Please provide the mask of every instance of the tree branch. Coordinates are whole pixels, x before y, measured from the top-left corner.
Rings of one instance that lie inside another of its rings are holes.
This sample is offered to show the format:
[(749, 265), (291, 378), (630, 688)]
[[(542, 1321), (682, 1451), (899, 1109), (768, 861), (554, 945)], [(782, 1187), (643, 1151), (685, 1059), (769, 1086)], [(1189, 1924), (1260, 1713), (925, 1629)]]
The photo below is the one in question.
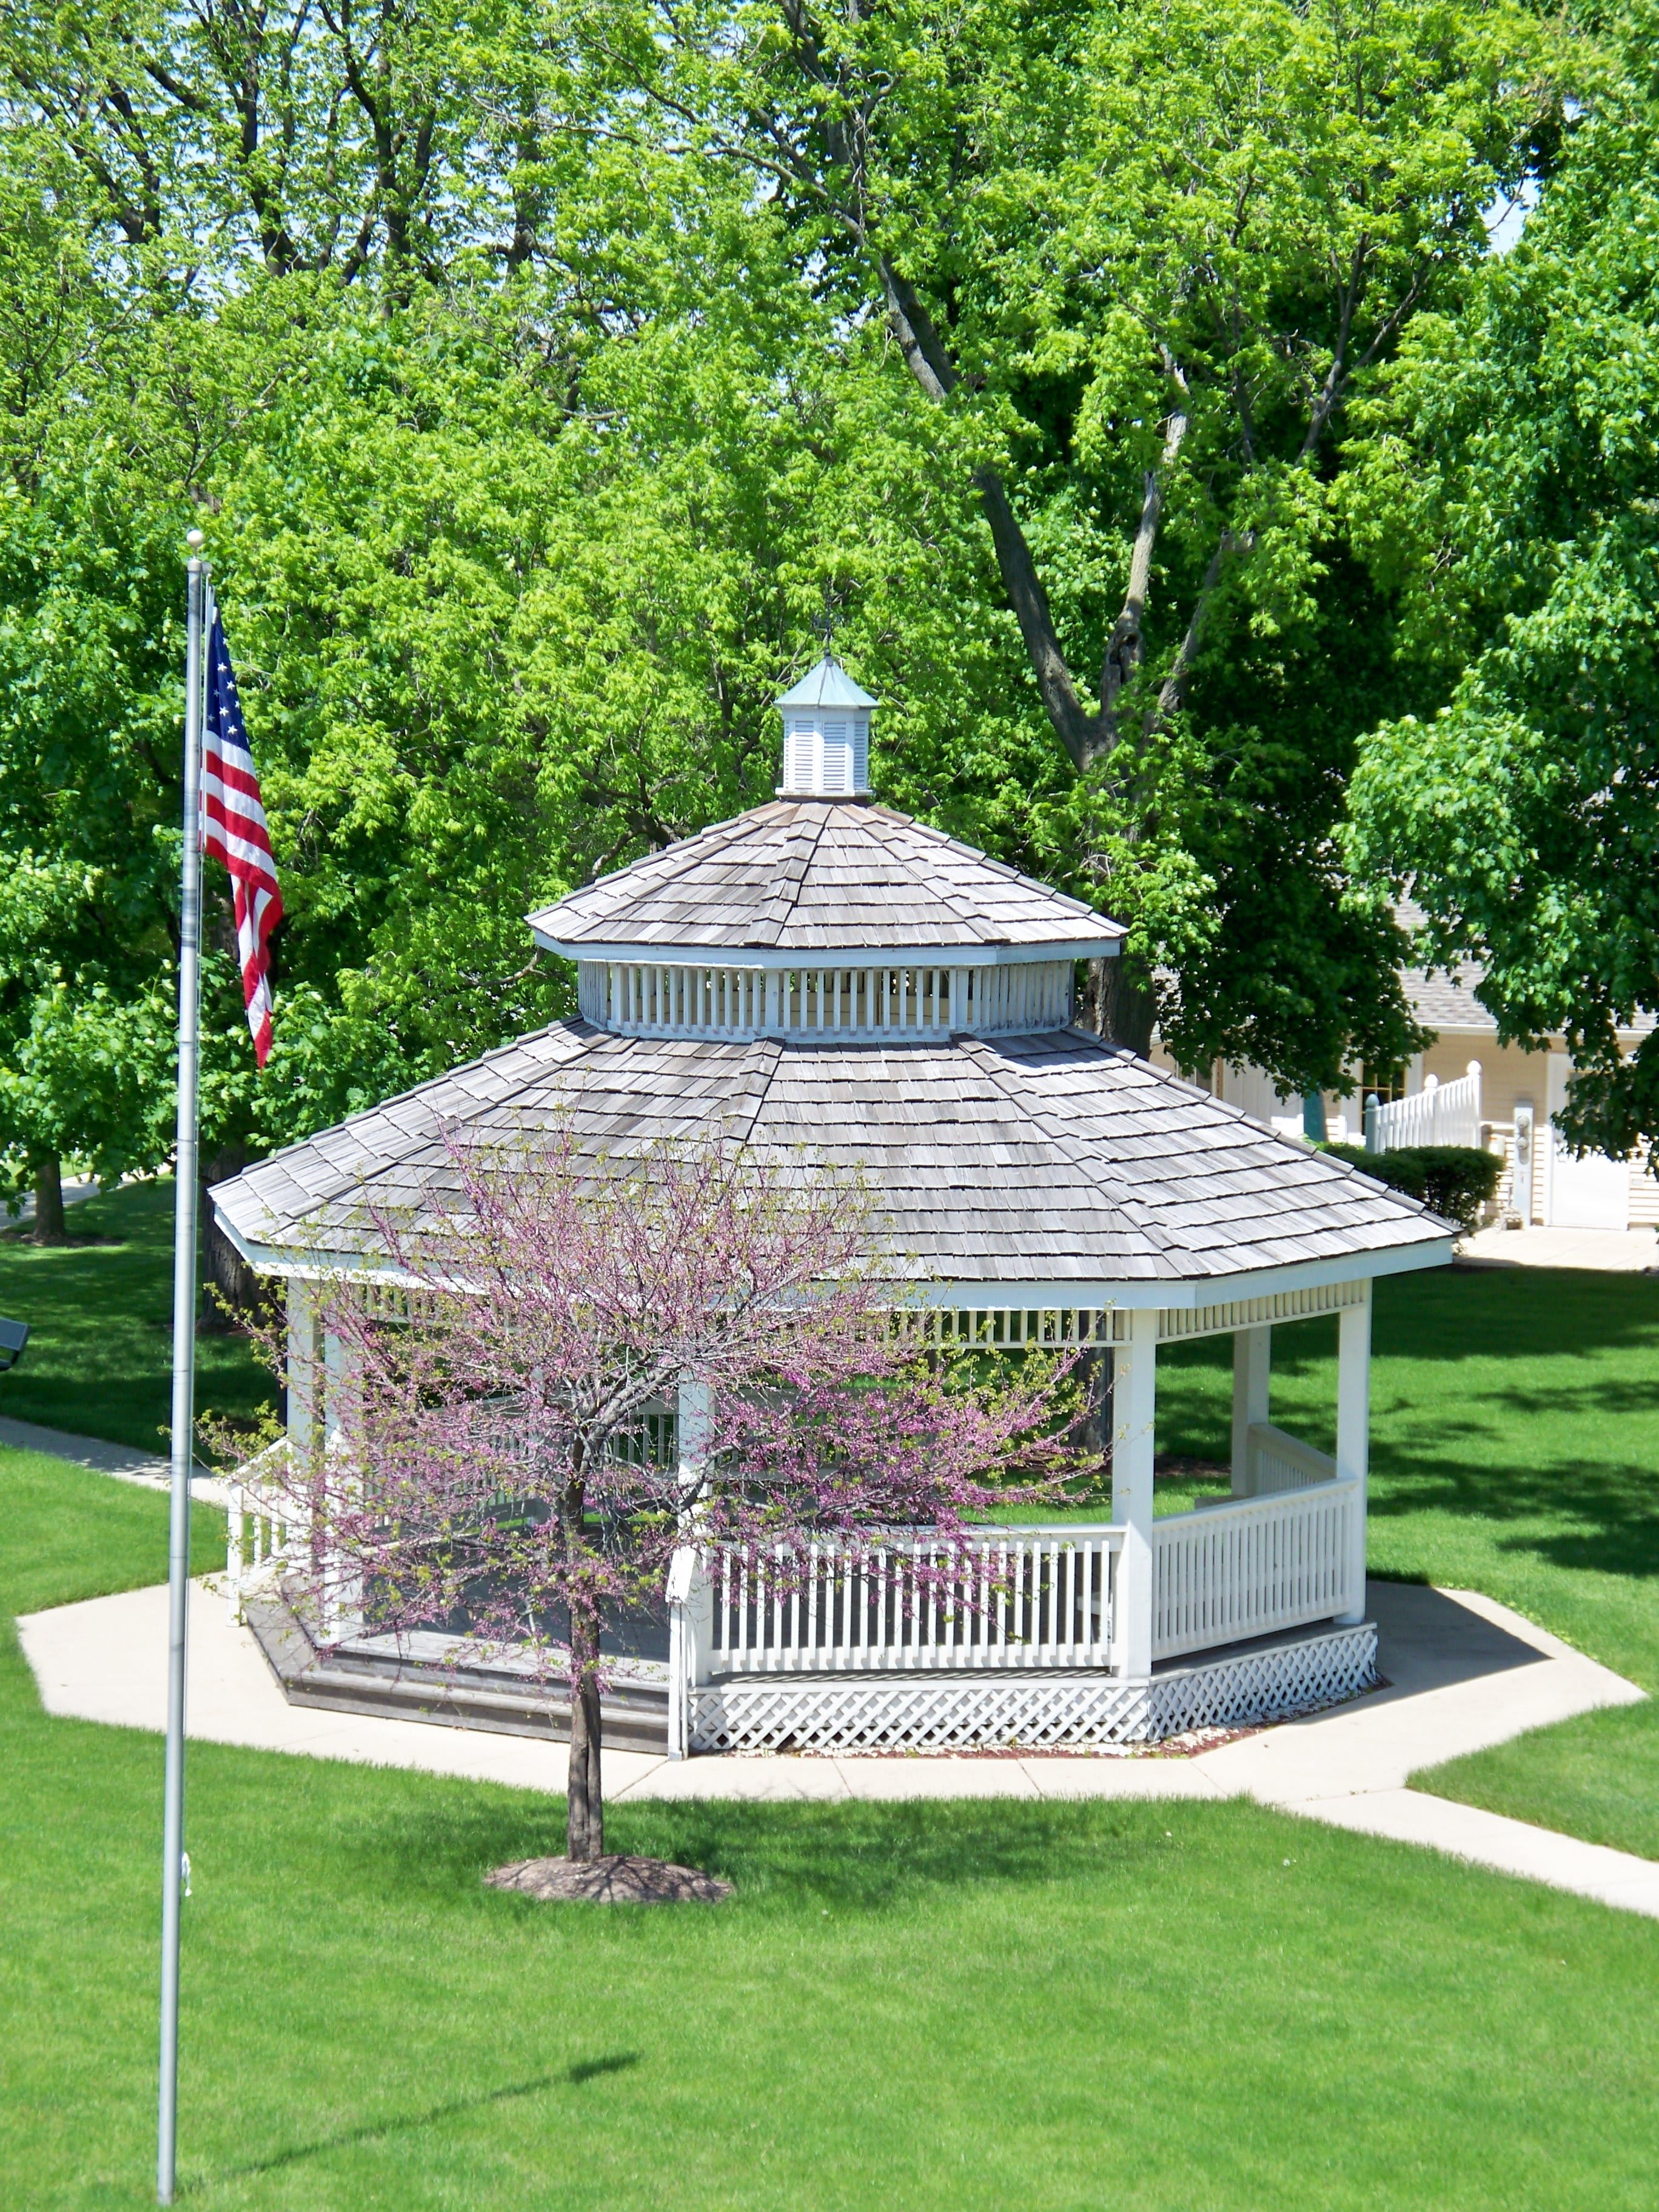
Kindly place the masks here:
[(1110, 633), (1103, 655), (1100, 686), (1100, 719), (1103, 738), (1115, 738), (1118, 699), (1139, 665), (1144, 654), (1143, 620), (1150, 588), (1151, 568), (1164, 501), (1165, 477), (1179, 455), (1189, 424), (1188, 382), (1177, 362), (1165, 350), (1164, 363), (1182, 397), (1166, 421), (1164, 448), (1159, 468), (1144, 472), (1143, 504), (1132, 550), (1129, 575), (1123, 605)]

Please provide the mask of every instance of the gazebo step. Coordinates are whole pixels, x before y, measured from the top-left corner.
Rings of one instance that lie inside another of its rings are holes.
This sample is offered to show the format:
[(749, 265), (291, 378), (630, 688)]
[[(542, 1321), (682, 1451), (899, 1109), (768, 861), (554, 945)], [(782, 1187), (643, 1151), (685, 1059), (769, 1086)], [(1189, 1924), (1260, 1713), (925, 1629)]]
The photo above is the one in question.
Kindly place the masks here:
[[(376, 1655), (321, 1654), (280, 1593), (269, 1591), (247, 1597), (244, 1615), (289, 1704), (377, 1717), (404, 1719), (568, 1741), (569, 1696), (563, 1683), (537, 1684), (517, 1675), (482, 1668), (458, 1668), (394, 1662)], [(604, 1742), (611, 1748), (663, 1755), (667, 1750), (668, 1695), (665, 1684), (621, 1680), (607, 1690), (600, 1701)]]

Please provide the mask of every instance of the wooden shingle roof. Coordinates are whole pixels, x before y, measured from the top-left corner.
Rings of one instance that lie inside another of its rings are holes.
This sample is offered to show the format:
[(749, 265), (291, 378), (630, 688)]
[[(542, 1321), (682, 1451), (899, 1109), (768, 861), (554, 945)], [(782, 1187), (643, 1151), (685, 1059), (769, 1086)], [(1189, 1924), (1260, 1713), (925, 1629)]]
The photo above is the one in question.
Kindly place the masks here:
[(258, 1265), (302, 1251), (358, 1249), (366, 1205), (414, 1208), (453, 1196), (453, 1167), (444, 1137), (515, 1144), (567, 1121), (592, 1153), (629, 1153), (659, 1139), (726, 1133), (787, 1164), (809, 1159), (857, 1171), (873, 1197), (881, 1231), (907, 1273), (925, 1282), (991, 1285), (1084, 1286), (1208, 1285), (1315, 1262), (1338, 1262), (1369, 1275), (1386, 1253), (1409, 1266), (1443, 1258), (1450, 1229), (1418, 1204), (1329, 1158), (1276, 1137), (1237, 1110), (1122, 1050), (1073, 1030), (1005, 1040), (973, 1037), (874, 1044), (623, 1037), (573, 1021), (552, 1026), (253, 1166), (212, 1194), (221, 1221)]
[(997, 948), (1025, 949), (1033, 957), (1113, 954), (1126, 933), (1121, 924), (908, 817), (865, 802), (787, 799), (758, 808), (599, 880), (528, 918), (539, 944), (573, 957), (684, 948), (709, 952), (814, 956), (899, 950), (983, 958)]

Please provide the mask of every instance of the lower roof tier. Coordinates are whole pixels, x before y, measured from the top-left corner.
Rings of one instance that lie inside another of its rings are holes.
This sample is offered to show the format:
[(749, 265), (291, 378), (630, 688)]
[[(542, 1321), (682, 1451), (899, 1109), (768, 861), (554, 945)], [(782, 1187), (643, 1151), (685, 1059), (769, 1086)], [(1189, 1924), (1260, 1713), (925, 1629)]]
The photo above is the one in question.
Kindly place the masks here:
[(875, 1202), (880, 1228), (909, 1276), (931, 1284), (1072, 1291), (1079, 1303), (1110, 1304), (1115, 1286), (1171, 1293), (1287, 1269), (1369, 1275), (1443, 1261), (1454, 1231), (1418, 1203), (1328, 1157), (1274, 1135), (1233, 1108), (1124, 1050), (1071, 1029), (1001, 1039), (970, 1036), (883, 1042), (620, 1037), (579, 1020), (555, 1024), (254, 1165), (211, 1194), (222, 1224), (256, 1267), (305, 1266), (307, 1255), (362, 1249), (364, 1208), (443, 1204), (455, 1181), (448, 1140), (508, 1143), (567, 1121), (596, 1156), (723, 1133), (785, 1163), (808, 1158), (860, 1173)]

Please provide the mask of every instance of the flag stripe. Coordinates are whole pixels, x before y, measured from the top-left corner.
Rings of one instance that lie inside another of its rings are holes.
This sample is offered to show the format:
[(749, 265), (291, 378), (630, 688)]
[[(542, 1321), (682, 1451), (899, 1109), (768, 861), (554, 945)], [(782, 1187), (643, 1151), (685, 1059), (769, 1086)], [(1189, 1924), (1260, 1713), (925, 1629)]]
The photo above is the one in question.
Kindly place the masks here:
[(272, 999), (270, 985), (269, 936), (284, 915), (257, 773), (246, 732), (222, 623), (215, 611), (210, 635), (204, 745), (202, 769), (201, 836), (204, 853), (223, 862), (230, 874), (246, 1009), (258, 1064), (263, 1069), (270, 1053)]

